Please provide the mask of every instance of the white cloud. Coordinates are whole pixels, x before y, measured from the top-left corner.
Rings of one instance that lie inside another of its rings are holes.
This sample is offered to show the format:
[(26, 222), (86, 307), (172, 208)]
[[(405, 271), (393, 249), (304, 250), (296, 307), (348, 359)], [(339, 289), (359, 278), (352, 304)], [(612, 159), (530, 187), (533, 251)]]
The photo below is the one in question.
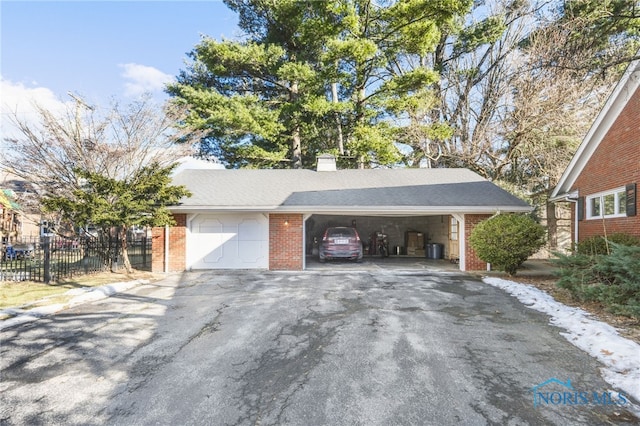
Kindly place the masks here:
[(21, 83), (15, 83), (0, 77), (0, 93), (2, 97), (2, 111), (15, 111), (19, 113), (32, 113), (34, 110), (34, 104), (37, 104), (48, 109), (55, 110), (60, 109), (64, 107), (64, 103), (58, 99), (56, 95), (50, 89), (43, 87), (38, 87), (36, 82), (33, 87), (28, 87)]
[(122, 64), (118, 66), (124, 69), (122, 76), (129, 81), (125, 83), (125, 96), (134, 97), (147, 93), (160, 92), (164, 90), (166, 84), (173, 80), (173, 76), (164, 73), (153, 67), (132, 63)]
[(17, 131), (9, 118), (15, 116), (21, 120), (27, 121), (32, 120), (39, 120), (39, 115), (36, 111), (36, 105), (44, 108), (52, 112), (61, 111), (65, 110), (65, 103), (60, 100), (50, 89), (38, 86), (35, 82), (31, 88), (22, 83), (16, 83), (5, 79), (0, 76), (0, 98), (2, 99), (0, 128), (3, 137), (10, 137), (17, 134)]

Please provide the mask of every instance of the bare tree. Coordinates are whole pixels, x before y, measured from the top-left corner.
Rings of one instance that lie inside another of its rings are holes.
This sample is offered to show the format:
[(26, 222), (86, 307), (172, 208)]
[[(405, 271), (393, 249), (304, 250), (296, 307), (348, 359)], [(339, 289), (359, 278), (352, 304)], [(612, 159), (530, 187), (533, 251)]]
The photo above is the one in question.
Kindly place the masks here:
[[(432, 166), (467, 167), (527, 198), (545, 214), (550, 230), (549, 242), (555, 241), (555, 210), (547, 202), (549, 190), (555, 185), (606, 98), (623, 67), (618, 66), (633, 46), (632, 38), (619, 36), (615, 47), (593, 36), (601, 30), (621, 34), (627, 21), (619, 18), (620, 28), (609, 28), (598, 1), (589, 2), (595, 11), (584, 10), (577, 15), (570, 9), (579, 2), (559, 2), (555, 0), (489, 0), (475, 3), (475, 8), (460, 27), (443, 32), (436, 49), (428, 59), (441, 74), (441, 79), (433, 85), (438, 101), (431, 113), (430, 122), (446, 122), (453, 130), (452, 136), (431, 142), (427, 156)], [(414, 143), (410, 160), (426, 156), (420, 146)], [(632, 3), (625, 0), (615, 0), (620, 3)], [(628, 24), (630, 33), (636, 28)]]
[(488, 0), (477, 4), (462, 29), (451, 28), (450, 32), (444, 32), (433, 55), (429, 59), (435, 69), (440, 70), (441, 78), (433, 87), (439, 101), (432, 111), (431, 118), (432, 122), (442, 121), (449, 124), (454, 130), (452, 136), (439, 142), (439, 155), (435, 166), (448, 166), (467, 167), (490, 179), (495, 179), (502, 168), (509, 162), (503, 154), (504, 142), (496, 137), (502, 126), (501, 115), (511, 108), (511, 94), (520, 71), (516, 61), (521, 55), (521, 44), (535, 26), (537, 13), (549, 2), (537, 1)]
[[(416, 160), (427, 158), (433, 167), (450, 166), (467, 167), (492, 180), (509, 180), (519, 173), (523, 176), (538, 165), (538, 157), (526, 158), (534, 145), (523, 146), (525, 140), (533, 141), (541, 132), (580, 139), (586, 131), (586, 126), (600, 107), (613, 82), (624, 68), (630, 50), (637, 51), (631, 35), (638, 24), (633, 24), (635, 15), (616, 18), (609, 16), (617, 7), (609, 5), (605, 8), (594, 1), (576, 11), (579, 2), (560, 2), (556, 0), (489, 0), (474, 3), (474, 8), (459, 26), (443, 29), (436, 50), (423, 60), (440, 73), (441, 79), (432, 85), (437, 101), (426, 121), (447, 123), (453, 131), (450, 137), (429, 138), (428, 150), (417, 137), (409, 138), (412, 151), (408, 156), (408, 163), (416, 164)], [(547, 175), (548, 182), (566, 166), (567, 156), (561, 155), (554, 158), (558, 170), (550, 171), (550, 157), (542, 169), (536, 170), (535, 176)], [(630, 0), (616, 0), (620, 10), (634, 11)], [(616, 44), (604, 42), (595, 35), (603, 31), (616, 39)], [(534, 151), (539, 153), (542, 146), (538, 143)]]
[[(496, 171), (497, 179), (509, 182), (527, 193), (533, 203), (541, 208), (548, 230), (549, 249), (557, 251), (558, 231), (557, 206), (549, 202), (549, 194), (555, 186), (606, 99), (619, 75), (614, 73), (594, 73), (572, 65), (586, 62), (590, 58), (582, 57), (577, 51), (572, 58), (561, 58), (554, 67), (545, 66), (545, 62), (554, 54), (555, 47), (566, 43), (567, 33), (549, 29), (529, 39), (526, 52), (517, 65), (521, 71), (513, 81), (514, 87), (510, 101), (513, 106), (500, 115), (501, 128), (497, 135), (499, 139), (507, 142), (502, 153), (502, 167)], [(586, 52), (581, 52), (585, 57), (590, 55)]]
[(0, 159), (0, 168), (33, 184), (39, 196), (64, 195), (71, 198), (74, 190), (80, 187), (82, 180), (75, 171), (79, 169), (114, 179), (125, 179), (134, 175), (143, 167), (153, 163), (165, 166), (192, 152), (190, 142), (198, 135), (187, 134), (175, 127), (177, 114), (167, 106), (163, 107), (155, 103), (147, 96), (126, 106), (114, 103), (104, 112), (100, 107), (89, 105), (80, 97), (70, 94), (73, 99), (62, 112), (56, 112), (39, 105), (34, 105), (38, 118), (35, 122), (21, 117), (16, 110), (10, 115), (10, 120), (17, 130), (19, 137), (5, 138), (5, 151)]

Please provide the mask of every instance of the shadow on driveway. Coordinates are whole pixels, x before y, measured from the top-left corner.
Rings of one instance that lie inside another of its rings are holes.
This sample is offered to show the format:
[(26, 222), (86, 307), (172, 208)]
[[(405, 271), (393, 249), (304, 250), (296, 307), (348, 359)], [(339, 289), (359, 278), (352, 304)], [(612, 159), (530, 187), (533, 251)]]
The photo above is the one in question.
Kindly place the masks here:
[(464, 273), (407, 266), (391, 269), (364, 262), (352, 270), (328, 266), (299, 273), (260, 271), (210, 271), (179, 274), (36, 322), (0, 332), (2, 363), (2, 424), (167, 424), (263, 425), (516, 424), (638, 424), (631, 405), (572, 404), (561, 386), (552, 384), (546, 390), (562, 399), (534, 407), (534, 387), (551, 379), (570, 380), (574, 391), (610, 395), (613, 402), (622, 401), (601, 377), (598, 363), (562, 338), (560, 329), (548, 325), (548, 317), (528, 309), (504, 292)]

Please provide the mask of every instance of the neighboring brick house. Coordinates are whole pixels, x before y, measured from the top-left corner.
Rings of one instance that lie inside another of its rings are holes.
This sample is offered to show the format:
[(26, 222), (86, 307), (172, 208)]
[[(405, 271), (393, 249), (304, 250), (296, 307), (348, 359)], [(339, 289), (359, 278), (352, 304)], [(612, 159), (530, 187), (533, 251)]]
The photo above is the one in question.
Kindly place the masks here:
[(177, 226), (154, 229), (153, 270), (166, 272), (199, 269), (248, 269), (303, 270), (317, 240), (328, 226), (353, 226), (357, 228), (366, 247), (370, 237), (380, 230), (388, 235), (389, 246), (396, 249), (397, 254), (425, 257), (425, 250), (403, 251), (409, 233), (424, 235), (424, 244), (437, 244), (443, 248), (443, 257), (459, 261), (461, 270), (481, 270), (486, 268), (467, 243), (468, 236), (478, 222), (500, 212), (528, 212), (533, 209), (529, 205), (476, 174), (466, 169), (393, 169), (335, 170), (335, 160), (320, 156), (318, 170), (196, 170), (186, 169), (174, 176), (173, 183), (186, 186), (193, 195), (170, 209), (177, 222)]
[(622, 233), (640, 237), (640, 217), (638, 213), (638, 182), (640, 182), (640, 61), (634, 61), (630, 65), (606, 102), (551, 195), (551, 200), (557, 202), (570, 201), (574, 223), (572, 234), (573, 242), (580, 242), (590, 237)]
[(5, 189), (0, 189), (0, 242), (4, 245), (14, 242), (18, 238), (20, 229), (20, 216), (19, 205), (15, 202), (13, 192)]

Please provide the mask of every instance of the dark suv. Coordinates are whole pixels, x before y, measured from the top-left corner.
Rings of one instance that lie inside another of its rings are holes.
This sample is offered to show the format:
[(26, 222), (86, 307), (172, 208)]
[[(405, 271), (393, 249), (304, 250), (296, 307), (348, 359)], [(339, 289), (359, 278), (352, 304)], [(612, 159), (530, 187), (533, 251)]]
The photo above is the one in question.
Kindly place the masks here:
[(361, 261), (363, 256), (363, 249), (361, 240), (358, 233), (355, 228), (349, 227), (330, 227), (325, 230), (319, 248), (319, 258), (320, 262), (324, 262), (328, 260), (340, 258)]

